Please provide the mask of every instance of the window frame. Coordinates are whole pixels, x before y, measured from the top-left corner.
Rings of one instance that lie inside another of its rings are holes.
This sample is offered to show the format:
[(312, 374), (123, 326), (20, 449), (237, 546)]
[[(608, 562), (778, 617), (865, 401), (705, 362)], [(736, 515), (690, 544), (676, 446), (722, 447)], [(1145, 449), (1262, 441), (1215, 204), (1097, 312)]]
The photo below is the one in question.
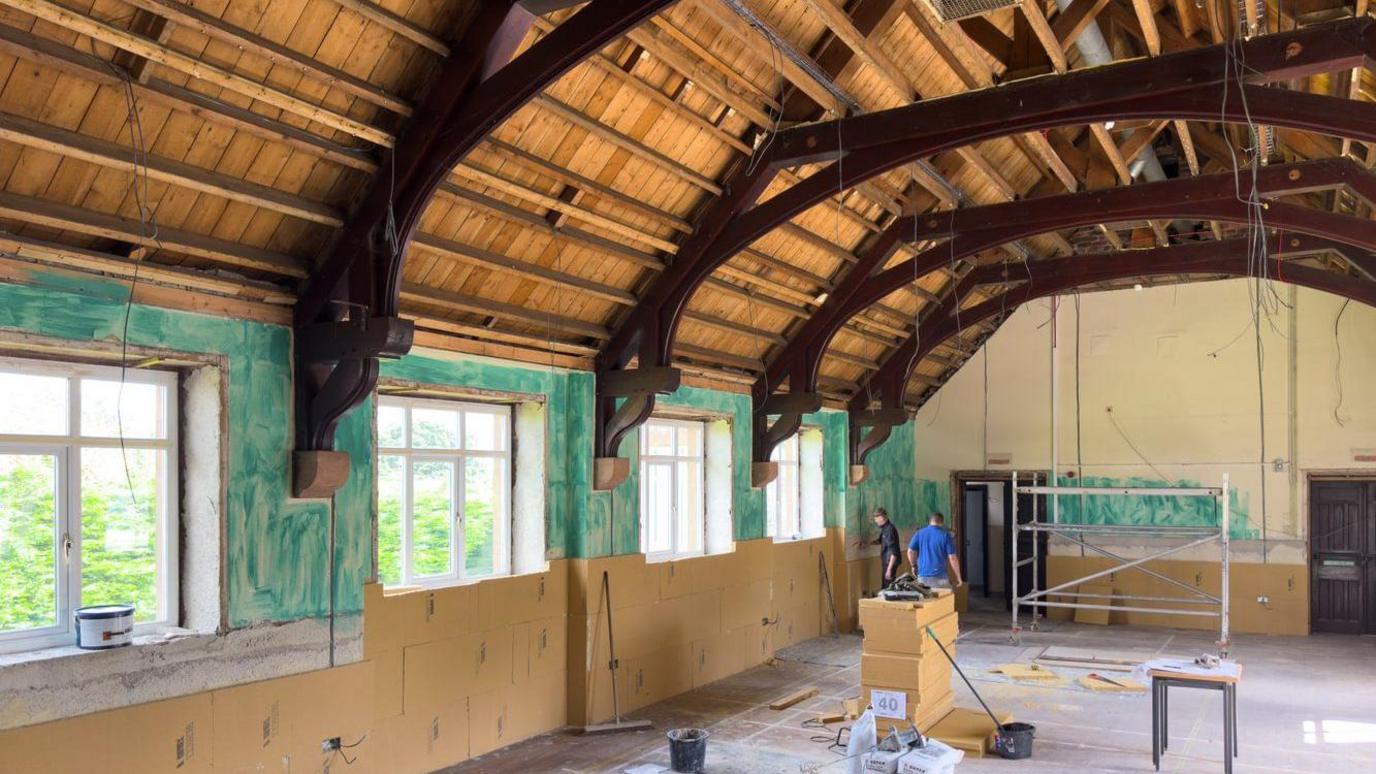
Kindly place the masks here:
[[(488, 403), (451, 399), (378, 395), (377, 400), (375, 463), (384, 456), (398, 456), (403, 458), (403, 485), (401, 523), (401, 555), (400, 578), (393, 587), (416, 586), (427, 588), (443, 588), (512, 575), (514, 547), (513, 491), (514, 487), (515, 407), (505, 403)], [(453, 528), (450, 551), (451, 573), (417, 577), (413, 569), (414, 467), (416, 462), (444, 462), (452, 465), (453, 473), (450, 484)], [(502, 462), (501, 517), (494, 519), (493, 552), (493, 573), (470, 575), (465, 569), (466, 521), (464, 507), (466, 461), (471, 458), (496, 459)], [(417, 408), (455, 412), (459, 415), (458, 434), (460, 449), (415, 448), (411, 445), (412, 411)], [(466, 449), (466, 417), (470, 414), (491, 414), (505, 417), (506, 427), (501, 451)], [(381, 410), (385, 405), (403, 408), (402, 447), (383, 446), (380, 434)], [(375, 464), (374, 483), (380, 490), (381, 465)], [(380, 515), (375, 513), (375, 530)], [(375, 549), (374, 558), (376, 568), (377, 553)]]
[[(825, 535), (825, 527), (818, 534), (809, 534), (804, 523), (804, 503), (808, 494), (805, 481), (803, 462), (804, 457), (802, 444), (804, 434), (814, 432), (824, 436), (822, 427), (804, 425), (788, 438), (776, 445), (771, 453), (770, 461), (778, 464), (779, 468), (775, 477), (765, 488), (765, 521), (766, 537), (771, 538), (776, 542), (790, 542), (817, 538)], [(791, 516), (793, 531), (787, 534), (780, 534), (777, 517), (782, 509), (780, 502), (782, 494), (780, 482), (785, 479), (785, 467), (793, 468), (793, 482), (796, 488), (793, 500), (795, 508)], [(789, 460), (780, 459), (781, 452), (787, 444), (793, 449), (793, 458)], [(818, 480), (825, 481), (825, 459), (819, 458)], [(825, 499), (825, 484), (820, 495)], [(771, 518), (771, 505), (775, 516)]]
[[(74, 611), (80, 604), (82, 576), (81, 449), (153, 449), (165, 452), (166, 463), (160, 474), (162, 496), (156, 519), (157, 544), (155, 578), (158, 607), (153, 620), (135, 623), (133, 635), (140, 636), (177, 627), (180, 619), (181, 454), (180, 373), (169, 370), (141, 369), (61, 360), (0, 356), (0, 371), (66, 379), (67, 385), (66, 433), (59, 435), (0, 433), (0, 454), (50, 455), (56, 457), (53, 581), (55, 588), (56, 622), (52, 626), (0, 633), (0, 653), (24, 652), (73, 643), (75, 634)], [(163, 389), (164, 405), (160, 413), (165, 429), (164, 438), (136, 438), (82, 434), (81, 383), (83, 379), (153, 385)]]
[[(660, 562), (704, 556), (707, 552), (707, 421), (653, 416), (641, 425), (638, 435), (639, 451), (639, 468), (638, 505), (640, 528), (640, 548), (647, 562)], [(668, 528), (671, 537), (669, 550), (648, 551), (646, 500), (646, 469), (648, 464), (667, 464), (671, 473), (671, 510)], [(699, 549), (681, 550), (679, 543), (681, 515), (678, 510), (680, 481), (679, 462), (696, 464), (699, 490), (697, 521), (697, 530), (700, 534)], [(674, 431), (674, 439), (671, 445), (676, 453), (651, 455), (644, 451), (649, 448), (647, 438), (652, 425), (672, 427)], [(677, 434), (680, 428), (694, 429), (698, 434), (698, 455), (681, 455), (677, 453)]]

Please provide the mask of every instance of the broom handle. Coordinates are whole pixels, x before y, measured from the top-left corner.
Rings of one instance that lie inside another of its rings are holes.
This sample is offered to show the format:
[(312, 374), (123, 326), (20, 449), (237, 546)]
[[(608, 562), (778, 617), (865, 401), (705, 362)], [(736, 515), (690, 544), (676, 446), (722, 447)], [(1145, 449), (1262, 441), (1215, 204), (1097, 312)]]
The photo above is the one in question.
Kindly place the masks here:
[(609, 650), (609, 669), (611, 673), (611, 681), (614, 715), (615, 722), (619, 724), (621, 720), (619, 709), (619, 700), (616, 675), (618, 663), (615, 656), (614, 639), (612, 620), (612, 605), (610, 597), (609, 576), (608, 570), (604, 570), (602, 578), (603, 594), (607, 607)]
[(938, 646), (943, 654), (955, 669), (972, 693), (995, 724), (1000, 733), (1004, 732), (1003, 724), (995, 716), (955, 661), (935, 634), (930, 625), (926, 625), (925, 628), (929, 636)]

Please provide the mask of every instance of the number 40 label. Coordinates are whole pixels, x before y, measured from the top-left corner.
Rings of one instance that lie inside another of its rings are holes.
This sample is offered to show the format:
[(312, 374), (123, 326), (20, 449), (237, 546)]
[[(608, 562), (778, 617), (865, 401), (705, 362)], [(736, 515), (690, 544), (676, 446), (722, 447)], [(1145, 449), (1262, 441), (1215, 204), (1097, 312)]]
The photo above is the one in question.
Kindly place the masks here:
[(876, 716), (885, 718), (902, 719), (906, 717), (906, 693), (901, 691), (894, 691), (872, 690), (871, 695), (871, 702)]

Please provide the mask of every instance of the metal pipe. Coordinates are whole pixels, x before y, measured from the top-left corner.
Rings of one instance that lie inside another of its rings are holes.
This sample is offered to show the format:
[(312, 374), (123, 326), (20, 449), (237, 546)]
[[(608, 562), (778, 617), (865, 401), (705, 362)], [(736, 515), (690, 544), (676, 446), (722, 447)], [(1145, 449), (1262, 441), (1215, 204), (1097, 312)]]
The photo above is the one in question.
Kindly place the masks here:
[(1117, 594), (1106, 594), (1077, 592), (1074, 596), (1078, 599), (1094, 598), (1136, 601), (1152, 601), (1199, 605), (1217, 605), (1220, 603), (1213, 599), (1191, 599), (1179, 597), (1165, 597)]
[(1067, 588), (1107, 575), (1123, 570), (1132, 568), (1149, 561), (1182, 551), (1186, 549), (1212, 541), (1215, 537), (1208, 537), (1192, 541), (1164, 550), (1153, 555), (1130, 561), (1121, 565), (1096, 572), (1078, 579), (1073, 580), (1045, 590), (1041, 593), (1046, 594), (1054, 592), (1060, 592)]
[[(1076, 40), (1076, 46), (1085, 62), (1094, 67), (1110, 63), (1115, 59), (1096, 21), (1091, 19)], [(1153, 149), (1148, 145), (1133, 159), (1126, 160), (1133, 165), (1130, 170), (1133, 177), (1141, 176), (1148, 181), (1166, 180), (1166, 176)], [(1072, 5), (1073, 0), (1055, 0), (1062, 14)]]
[(1135, 607), (1129, 606), (1100, 605), (1071, 603), (1059, 603), (1035, 601), (1026, 601), (1022, 603), (1032, 607), (1047, 608), (1065, 608), (1106, 610), (1124, 612), (1138, 612), (1171, 615), (1184, 615), (1214, 617), (1218, 617), (1220, 613), (1213, 611), (1193, 611)]
[[(1218, 497), (1223, 490), (1218, 487), (1059, 487), (1059, 493), (1064, 494), (1108, 495), (1148, 495)], [(1017, 492), (1027, 494), (1051, 494), (1053, 488), (1046, 486), (1029, 486), (1017, 487)]]
[[(1220, 599), (1200, 589), (1190, 586), (1183, 582), (1152, 570), (1143, 565), (1135, 568), (1141, 572), (1167, 583), (1183, 589), (1215, 603), (1220, 603)], [(1070, 536), (1061, 536), (1064, 538), (1080, 545), (1085, 548), (1120, 562), (1127, 561), (1126, 558), (1101, 547)]]

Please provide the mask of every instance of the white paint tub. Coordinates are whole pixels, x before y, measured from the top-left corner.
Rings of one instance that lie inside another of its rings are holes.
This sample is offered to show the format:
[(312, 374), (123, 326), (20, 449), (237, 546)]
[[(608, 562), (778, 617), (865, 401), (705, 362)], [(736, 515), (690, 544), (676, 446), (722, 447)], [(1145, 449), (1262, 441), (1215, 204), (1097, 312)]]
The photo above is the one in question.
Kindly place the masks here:
[(76, 634), (76, 646), (83, 649), (107, 649), (127, 646), (132, 643), (135, 609), (133, 605), (124, 604), (88, 606), (77, 608), (75, 612)]

